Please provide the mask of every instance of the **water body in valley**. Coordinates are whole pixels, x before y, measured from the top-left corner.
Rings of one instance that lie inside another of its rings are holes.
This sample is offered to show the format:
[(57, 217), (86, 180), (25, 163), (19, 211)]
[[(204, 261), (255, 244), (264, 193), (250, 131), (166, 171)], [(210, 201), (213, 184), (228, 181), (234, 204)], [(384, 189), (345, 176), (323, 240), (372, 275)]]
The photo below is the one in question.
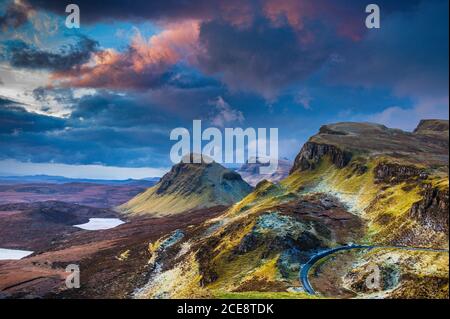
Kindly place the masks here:
[(0, 248), (0, 260), (19, 260), (33, 253), (33, 251), (20, 250), (12, 249), (8, 249)]
[(73, 226), (86, 230), (101, 230), (110, 229), (118, 226), (124, 223), (123, 221), (117, 218), (90, 218), (88, 223), (76, 225)]

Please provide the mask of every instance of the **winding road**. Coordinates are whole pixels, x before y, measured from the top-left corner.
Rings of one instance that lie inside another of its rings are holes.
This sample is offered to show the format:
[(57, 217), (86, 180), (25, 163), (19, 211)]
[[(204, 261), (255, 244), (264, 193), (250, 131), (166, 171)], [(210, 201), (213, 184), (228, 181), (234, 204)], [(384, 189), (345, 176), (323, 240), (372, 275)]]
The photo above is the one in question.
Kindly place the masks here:
[(308, 277), (310, 269), (320, 260), (325, 257), (340, 251), (358, 249), (372, 249), (377, 248), (392, 249), (396, 249), (412, 251), (442, 252), (449, 252), (449, 249), (443, 249), (421, 248), (417, 247), (397, 246), (384, 246), (362, 245), (357, 245), (353, 244), (351, 245), (343, 246), (332, 248), (325, 250), (319, 252), (313, 255), (303, 266), (300, 271), (299, 277), (302, 284), (306, 292), (312, 295), (316, 294), (316, 293), (310, 283)]

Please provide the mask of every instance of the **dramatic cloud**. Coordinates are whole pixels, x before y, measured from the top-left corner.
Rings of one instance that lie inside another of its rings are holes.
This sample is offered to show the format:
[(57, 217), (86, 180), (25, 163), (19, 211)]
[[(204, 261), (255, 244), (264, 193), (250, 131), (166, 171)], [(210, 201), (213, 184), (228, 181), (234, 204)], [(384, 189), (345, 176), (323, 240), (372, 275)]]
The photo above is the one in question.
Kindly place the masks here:
[(330, 75), (334, 82), (366, 87), (383, 86), (393, 88), (397, 94), (405, 96), (422, 97), (448, 96), (448, 62), (449, 50), (448, 41), (449, 35), (448, 30), (448, 0), (432, 0), (423, 3), (413, 12), (404, 12), (393, 14), (388, 19), (384, 19), (381, 29), (371, 32), (365, 39), (353, 46), (345, 48), (341, 55), (341, 60), (334, 67)]
[[(174, 66), (180, 62), (197, 68), (209, 75), (217, 77), (233, 89), (257, 92), (270, 99), (274, 98), (282, 89), (304, 80), (321, 69), (333, 53), (350, 42), (360, 40), (367, 31), (364, 24), (366, 2), (359, 0), (349, 3), (339, 3), (329, 0), (308, 1), (304, 0), (269, 0), (233, 1), (198, 1), (188, 4), (183, 1), (167, 1), (160, 3), (136, 1), (124, 7), (120, 1), (113, 1), (106, 6), (84, 1), (77, 3), (83, 13), (83, 18), (89, 22), (113, 19), (149, 19), (155, 21), (164, 20), (162, 32), (146, 40), (138, 33), (124, 53), (109, 48), (96, 53), (94, 63), (87, 64), (75, 72), (59, 72), (52, 78), (65, 86), (123, 89), (147, 89), (169, 84), (177, 84), (178, 74)], [(414, 5), (416, 1), (403, 2), (394, 4), (390, 1), (380, 1), (385, 16), (400, 10), (406, 10)], [(52, 1), (30, 0), (31, 5), (62, 14), (64, 5)]]
[(162, 32), (151, 37), (147, 41), (138, 31), (125, 52), (118, 52), (112, 49), (104, 50), (95, 53), (93, 61), (82, 66), (78, 69), (67, 72), (56, 72), (52, 79), (60, 81), (62, 86), (126, 89), (139, 89), (157, 87), (171, 81), (177, 81), (176, 74), (173, 68), (175, 64), (190, 59), (190, 54), (195, 51), (198, 35), (198, 23), (193, 21), (173, 25)]
[[(216, 1), (204, 0), (189, 1), (179, 0), (152, 1), (144, 0), (137, 0), (129, 1), (125, 4), (122, 0), (110, 0), (106, 5), (104, 2), (84, 0), (79, 0), (75, 2), (80, 8), (84, 22), (92, 23), (99, 21), (104, 21), (109, 22), (115, 20), (155, 19), (160, 20), (189, 19), (210, 16), (219, 10), (218, 5)], [(44, 0), (27, 0), (34, 8), (45, 9), (59, 15), (65, 15), (65, 6), (71, 2)]]
[[(263, 0), (263, 13), (267, 17), (275, 24), (282, 24), (286, 23), (293, 27), (294, 29), (308, 31), (310, 22), (312, 20), (324, 21), (335, 30), (338, 36), (349, 38), (355, 41), (361, 40), (368, 30), (364, 26), (364, 22), (367, 15), (365, 8), (369, 3), (365, 0), (340, 1), (326, 0), (317, 0), (313, 1), (305, 0)], [(399, 0), (395, 1), (385, 0), (381, 0), (376, 2), (380, 7), (383, 13), (383, 19), (396, 11), (406, 11), (414, 7), (420, 1), (416, 0)], [(313, 32), (309, 35), (314, 38)]]
[(0, 98), (0, 134), (18, 134), (22, 132), (45, 132), (57, 129), (63, 129), (65, 125), (64, 120), (57, 118), (29, 112), (22, 106), (10, 100)]
[(63, 47), (57, 52), (46, 51), (37, 48), (19, 40), (11, 41), (6, 41), (3, 43), (4, 51), (4, 58), (14, 67), (34, 69), (45, 69), (55, 71), (66, 71), (75, 68), (88, 61), (92, 53), (97, 50), (97, 42), (84, 36), (79, 36), (79, 41), (75, 44), (70, 44)]
[[(110, 0), (107, 5), (100, 2), (85, 0), (78, 0), (77, 4), (82, 12), (83, 21), (90, 23), (101, 21), (108, 22), (115, 20), (134, 20), (143, 19), (157, 21), (176, 21), (193, 19), (210, 20), (220, 20), (229, 22), (234, 25), (244, 26), (251, 22), (254, 17), (263, 15), (278, 23), (284, 20), (296, 27), (301, 27), (304, 21), (313, 18), (326, 19), (331, 20), (342, 33), (350, 36), (354, 35), (364, 15), (364, 8), (368, 3), (364, 0), (341, 1), (329, 0), (220, 0), (213, 1), (207, 0), (186, 1), (182, 0), (149, 1), (145, 0), (135, 0), (124, 5), (122, 0)], [(65, 7), (68, 3), (50, 0), (27, 0), (30, 5), (37, 9), (45, 9), (59, 15), (65, 15)], [(382, 7), (385, 14), (398, 10), (406, 10), (416, 4), (420, 0), (380, 0), (376, 2)]]
[(70, 119), (72, 123), (76, 123), (76, 126), (90, 127), (91, 126), (118, 127), (132, 127), (143, 126), (150, 130), (153, 124), (155, 128), (159, 126), (158, 123), (163, 123), (166, 119), (166, 112), (152, 105), (146, 101), (135, 97), (122, 96), (108, 93), (104, 93), (91, 96), (86, 96), (80, 99), (74, 108), (71, 114)]
[(330, 56), (336, 44), (329, 32), (323, 25), (316, 26), (315, 35), (318, 40), (310, 41), (306, 40), (302, 42), (303, 36), (310, 37), (301, 31), (297, 32), (288, 26), (274, 27), (265, 20), (258, 20), (250, 28), (240, 28), (225, 24), (214, 22), (204, 23), (201, 28), (200, 37), (201, 44), (204, 49), (198, 58), (200, 68), (209, 74), (215, 74), (223, 79), (231, 88), (241, 90), (245, 89), (258, 92), (268, 98), (272, 97), (277, 94), (279, 90), (297, 81), (305, 79), (322, 66)]
[[(448, 118), (448, 2), (444, 0), (380, 0), (376, 2), (381, 8), (381, 29), (367, 29), (364, 25), (366, 0), (339, 1), (331, 0), (205, 0), (129, 1), (113, 0), (106, 3), (82, 0), (76, 2), (81, 8), (81, 30), (69, 30), (64, 27), (66, 1), (36, 0), (9, 0), (0, 6), (0, 30), (4, 30), (0, 44), (0, 95), (9, 99), (0, 100), (0, 158), (43, 163), (64, 163), (74, 165), (96, 164), (128, 167), (169, 166), (169, 131), (175, 127), (190, 127), (194, 118), (215, 126), (280, 127), (280, 153), (293, 157), (303, 142), (323, 124), (338, 120), (376, 121), (394, 127), (409, 128), (422, 118)], [(67, 39), (81, 31), (85, 36)], [(126, 36), (116, 40), (120, 29)], [(56, 48), (68, 41), (73, 44)]]
[(75, 105), (72, 115), (66, 118), (59, 118), (27, 111), (24, 106), (12, 101), (4, 99), (0, 99), (0, 147), (2, 151), (0, 155), (0, 160), (13, 158), (22, 161), (62, 163), (71, 164), (90, 164), (95, 163), (105, 165), (134, 167), (151, 166), (163, 166), (167, 164), (170, 146), (168, 142), (170, 129), (177, 124), (175, 119), (169, 120), (162, 110), (150, 106), (142, 101), (123, 96), (105, 93), (91, 96), (87, 95), (81, 98), (79, 103)]

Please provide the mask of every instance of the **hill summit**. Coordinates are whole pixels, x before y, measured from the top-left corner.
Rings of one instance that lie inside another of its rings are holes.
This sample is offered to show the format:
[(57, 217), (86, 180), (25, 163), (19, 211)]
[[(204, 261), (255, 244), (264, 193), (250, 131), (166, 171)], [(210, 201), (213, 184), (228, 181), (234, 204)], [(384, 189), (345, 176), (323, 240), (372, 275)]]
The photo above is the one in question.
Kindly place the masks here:
[[(251, 191), (252, 187), (244, 181), (238, 173), (228, 169), (217, 163), (203, 158), (201, 163), (184, 163), (184, 160), (178, 164), (174, 165), (168, 173), (164, 175), (158, 183), (143, 193), (135, 197), (123, 205), (119, 207), (119, 210), (126, 214), (132, 214), (136, 215), (149, 214), (157, 216), (171, 215), (195, 209), (206, 208), (217, 206), (228, 206), (239, 201)], [(190, 154), (191, 159), (196, 155)]]

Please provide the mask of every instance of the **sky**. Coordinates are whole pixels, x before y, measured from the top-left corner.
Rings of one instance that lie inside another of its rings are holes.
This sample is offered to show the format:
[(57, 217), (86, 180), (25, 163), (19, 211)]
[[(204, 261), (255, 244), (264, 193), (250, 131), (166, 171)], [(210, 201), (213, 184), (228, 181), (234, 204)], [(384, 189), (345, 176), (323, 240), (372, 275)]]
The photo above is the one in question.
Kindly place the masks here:
[[(0, 175), (46, 174), (92, 178), (116, 178), (161, 176), (172, 165), (169, 155), (173, 142), (169, 140), (170, 131), (177, 127), (191, 128), (193, 119), (200, 119), (205, 127), (279, 128), (279, 156), (293, 160), (303, 144), (324, 124), (347, 121), (372, 122), (411, 131), (421, 119), (431, 118), (448, 119), (449, 94), (448, 89), (448, 0), (382, 0), (369, 2), (361, 0), (224, 0), (108, 1), (107, 5), (100, 1), (0, 0)], [(366, 5), (373, 2), (381, 8), (381, 26), (378, 30), (365, 28)], [(80, 7), (80, 29), (67, 29), (65, 6), (74, 2)]]

